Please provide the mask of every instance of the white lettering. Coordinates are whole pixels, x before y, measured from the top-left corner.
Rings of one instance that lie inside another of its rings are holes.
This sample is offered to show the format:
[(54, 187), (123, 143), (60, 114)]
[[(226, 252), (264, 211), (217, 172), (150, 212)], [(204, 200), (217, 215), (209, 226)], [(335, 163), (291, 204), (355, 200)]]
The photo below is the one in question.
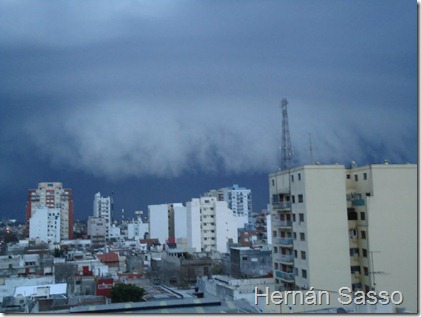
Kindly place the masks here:
[(269, 291), (269, 287), (266, 287), (266, 293), (260, 293), (259, 289), (257, 288), (259, 287), (255, 287), (255, 305), (258, 305), (258, 297), (266, 297), (266, 305), (269, 305), (269, 300), (268, 295)]
[(390, 300), (389, 295), (388, 297), (388, 292), (386, 291), (380, 291), (378, 295), (378, 296), (380, 299), (379, 303), (383, 305), (385, 305), (389, 304)]
[[(341, 304), (348, 305), (352, 303), (352, 298), (350, 294), (351, 290), (349, 287), (342, 287), (339, 289), (339, 293), (341, 297), (345, 297), (349, 299), (348, 301), (342, 301), (342, 300), (340, 297), (338, 300)], [(345, 290), (348, 294), (344, 294)]]
[[(398, 305), (402, 304), (403, 300), (403, 296), (401, 292), (399, 291), (395, 291), (391, 293), (390, 297), (393, 304)], [(396, 294), (399, 295), (399, 301), (395, 301), (395, 296)]]
[(367, 304), (375, 304), (377, 303), (377, 299), (376, 294), (374, 291), (368, 291), (366, 297), (368, 298), (367, 300)]
[[(283, 303), (283, 299), (282, 294), (280, 291), (277, 291), (273, 292), (271, 296), (271, 300), (274, 304), (279, 305)], [(276, 300), (279, 300), (277, 303)]]

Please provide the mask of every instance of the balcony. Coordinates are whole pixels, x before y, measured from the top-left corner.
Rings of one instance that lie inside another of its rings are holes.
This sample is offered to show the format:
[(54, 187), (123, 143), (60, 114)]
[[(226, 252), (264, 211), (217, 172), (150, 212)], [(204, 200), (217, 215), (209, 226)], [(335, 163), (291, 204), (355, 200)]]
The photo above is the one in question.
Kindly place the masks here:
[(273, 257), (275, 261), (288, 264), (292, 264), (294, 261), (294, 257), (291, 253), (290, 255), (279, 254), (275, 253), (277, 254), (273, 254)]
[(279, 278), (287, 282), (294, 282), (295, 275), (294, 274), (294, 273), (283, 272), (283, 271), (276, 270), (275, 273), (276, 278)]
[(284, 210), (291, 209), (291, 202), (289, 201), (284, 201), (280, 202), (272, 202), (273, 209), (274, 209)]
[(365, 203), (364, 199), (360, 198), (358, 199), (352, 199), (351, 201), (351, 205), (354, 206), (364, 206), (365, 204)]
[(279, 245), (288, 247), (292, 247), (293, 243), (293, 239), (292, 238), (288, 238), (274, 237), (273, 239), (273, 243), (275, 244), (279, 244)]
[(292, 226), (292, 221), (282, 220), (275, 219), (272, 221), (272, 225), (276, 227), (285, 228), (291, 228)]

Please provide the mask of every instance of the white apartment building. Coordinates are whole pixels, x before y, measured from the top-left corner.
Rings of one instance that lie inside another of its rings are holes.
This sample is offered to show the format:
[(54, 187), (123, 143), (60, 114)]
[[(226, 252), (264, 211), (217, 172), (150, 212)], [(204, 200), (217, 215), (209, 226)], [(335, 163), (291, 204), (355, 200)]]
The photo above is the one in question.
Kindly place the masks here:
[(235, 244), (238, 240), (237, 220), (232, 211), (228, 207), (226, 201), (219, 201), (214, 197), (202, 197), (199, 199), (192, 199), (192, 201), (187, 203), (187, 231), (189, 247), (194, 248), (198, 251), (217, 251), (223, 253), (228, 253), (227, 243), (231, 240)]
[(36, 209), (29, 221), (30, 223), (29, 238), (34, 239), (38, 238), (42, 241), (47, 243), (51, 242), (56, 243), (60, 243), (61, 238), (60, 225), (61, 221), (60, 216), (60, 209), (54, 208), (41, 207)]
[(136, 211), (135, 214), (137, 215), (137, 219), (133, 219), (132, 221), (127, 224), (127, 237), (129, 240), (136, 239), (144, 239), (145, 233), (149, 233), (149, 227), (148, 223), (144, 223), (141, 218), (142, 211)]
[(101, 192), (99, 192), (94, 195), (93, 208), (93, 216), (96, 217), (101, 218), (105, 220), (106, 234), (106, 238), (109, 239), (111, 238), (110, 230), (111, 226), (111, 198), (109, 197), (102, 197), (100, 193)]
[(90, 216), (87, 221), (87, 233), (90, 237), (94, 236), (100, 236), (107, 237), (107, 224), (106, 219), (98, 217)]
[(31, 231), (30, 220), (35, 214), (39, 210), (43, 209), (45, 207), (51, 209), (60, 209), (60, 239), (73, 239), (73, 209), (72, 190), (64, 188), (62, 182), (40, 182), (37, 189), (28, 189), (28, 197), (26, 205), (26, 218), (27, 232), (28, 238)]
[(413, 312), (417, 311), (417, 166), (409, 164), (403, 165), (393, 165), (381, 164), (347, 169), (342, 165), (307, 165), (275, 173), (269, 175), (270, 207), (272, 220), (273, 266), (275, 280), (280, 289), (307, 289), (311, 287), (318, 290), (338, 291), (340, 287), (349, 287), (354, 290), (401, 291), (405, 299), (402, 306)]
[(249, 217), (252, 213), (252, 195), (251, 190), (243, 187), (239, 187), (236, 183), (230, 187), (221, 188), (217, 190), (211, 190), (203, 195), (206, 197), (215, 197), (219, 201), (224, 201), (228, 203), (228, 208), (232, 210), (237, 220), (238, 228), (244, 228), (245, 224), (249, 222)]
[(149, 225), (149, 238), (158, 238), (161, 245), (165, 244), (169, 237), (169, 213), (167, 204), (162, 204), (158, 205), (148, 205)]

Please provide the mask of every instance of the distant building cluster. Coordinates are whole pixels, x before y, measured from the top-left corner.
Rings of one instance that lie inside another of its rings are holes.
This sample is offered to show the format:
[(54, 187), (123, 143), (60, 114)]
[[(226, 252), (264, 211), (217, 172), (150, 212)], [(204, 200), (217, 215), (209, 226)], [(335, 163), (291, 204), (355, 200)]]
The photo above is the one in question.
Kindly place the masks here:
[[(94, 193), (92, 214), (84, 221), (73, 219), (72, 191), (59, 182), (40, 182), (37, 189), (29, 189), (26, 207), (26, 223), (22, 225), (13, 220), (3, 220), (0, 224), (2, 239), (0, 246), (0, 273), (4, 282), (0, 287), (0, 311), (5, 312), (87, 312), (93, 309), (103, 312), (131, 311), (136, 312), (247, 312), (251, 313), (308, 312), (392, 312), (417, 311), (418, 295), (415, 280), (417, 273), (417, 165), (380, 164), (360, 167), (353, 166), (313, 164), (282, 170), (268, 176), (269, 203), (267, 210), (253, 211), (251, 190), (235, 185), (211, 190), (184, 203), (177, 202), (149, 205), (147, 215), (137, 209), (132, 217), (113, 218), (113, 197)], [(381, 291), (389, 293), (400, 292), (404, 299), (402, 305), (341, 304), (337, 302), (319, 307), (269, 302), (269, 289), (278, 292), (307, 292), (313, 290), (325, 292), (334, 298), (339, 289), (349, 289), (351, 299)], [(144, 299), (148, 303), (112, 304), (111, 290), (118, 284), (130, 284), (145, 289)], [(164, 310), (161, 303), (172, 302), (173, 309)]]

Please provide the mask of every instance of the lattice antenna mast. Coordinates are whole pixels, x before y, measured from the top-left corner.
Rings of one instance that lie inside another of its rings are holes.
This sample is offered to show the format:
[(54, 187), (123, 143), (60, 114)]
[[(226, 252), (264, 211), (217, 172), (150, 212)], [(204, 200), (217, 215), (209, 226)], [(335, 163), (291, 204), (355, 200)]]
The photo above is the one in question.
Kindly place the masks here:
[(286, 99), (282, 99), (281, 103), (282, 113), (282, 144), (281, 149), (282, 153), (281, 162), (281, 170), (285, 170), (290, 169), (291, 160), (292, 156), (292, 151), (288, 121), (287, 105), (288, 103)]

